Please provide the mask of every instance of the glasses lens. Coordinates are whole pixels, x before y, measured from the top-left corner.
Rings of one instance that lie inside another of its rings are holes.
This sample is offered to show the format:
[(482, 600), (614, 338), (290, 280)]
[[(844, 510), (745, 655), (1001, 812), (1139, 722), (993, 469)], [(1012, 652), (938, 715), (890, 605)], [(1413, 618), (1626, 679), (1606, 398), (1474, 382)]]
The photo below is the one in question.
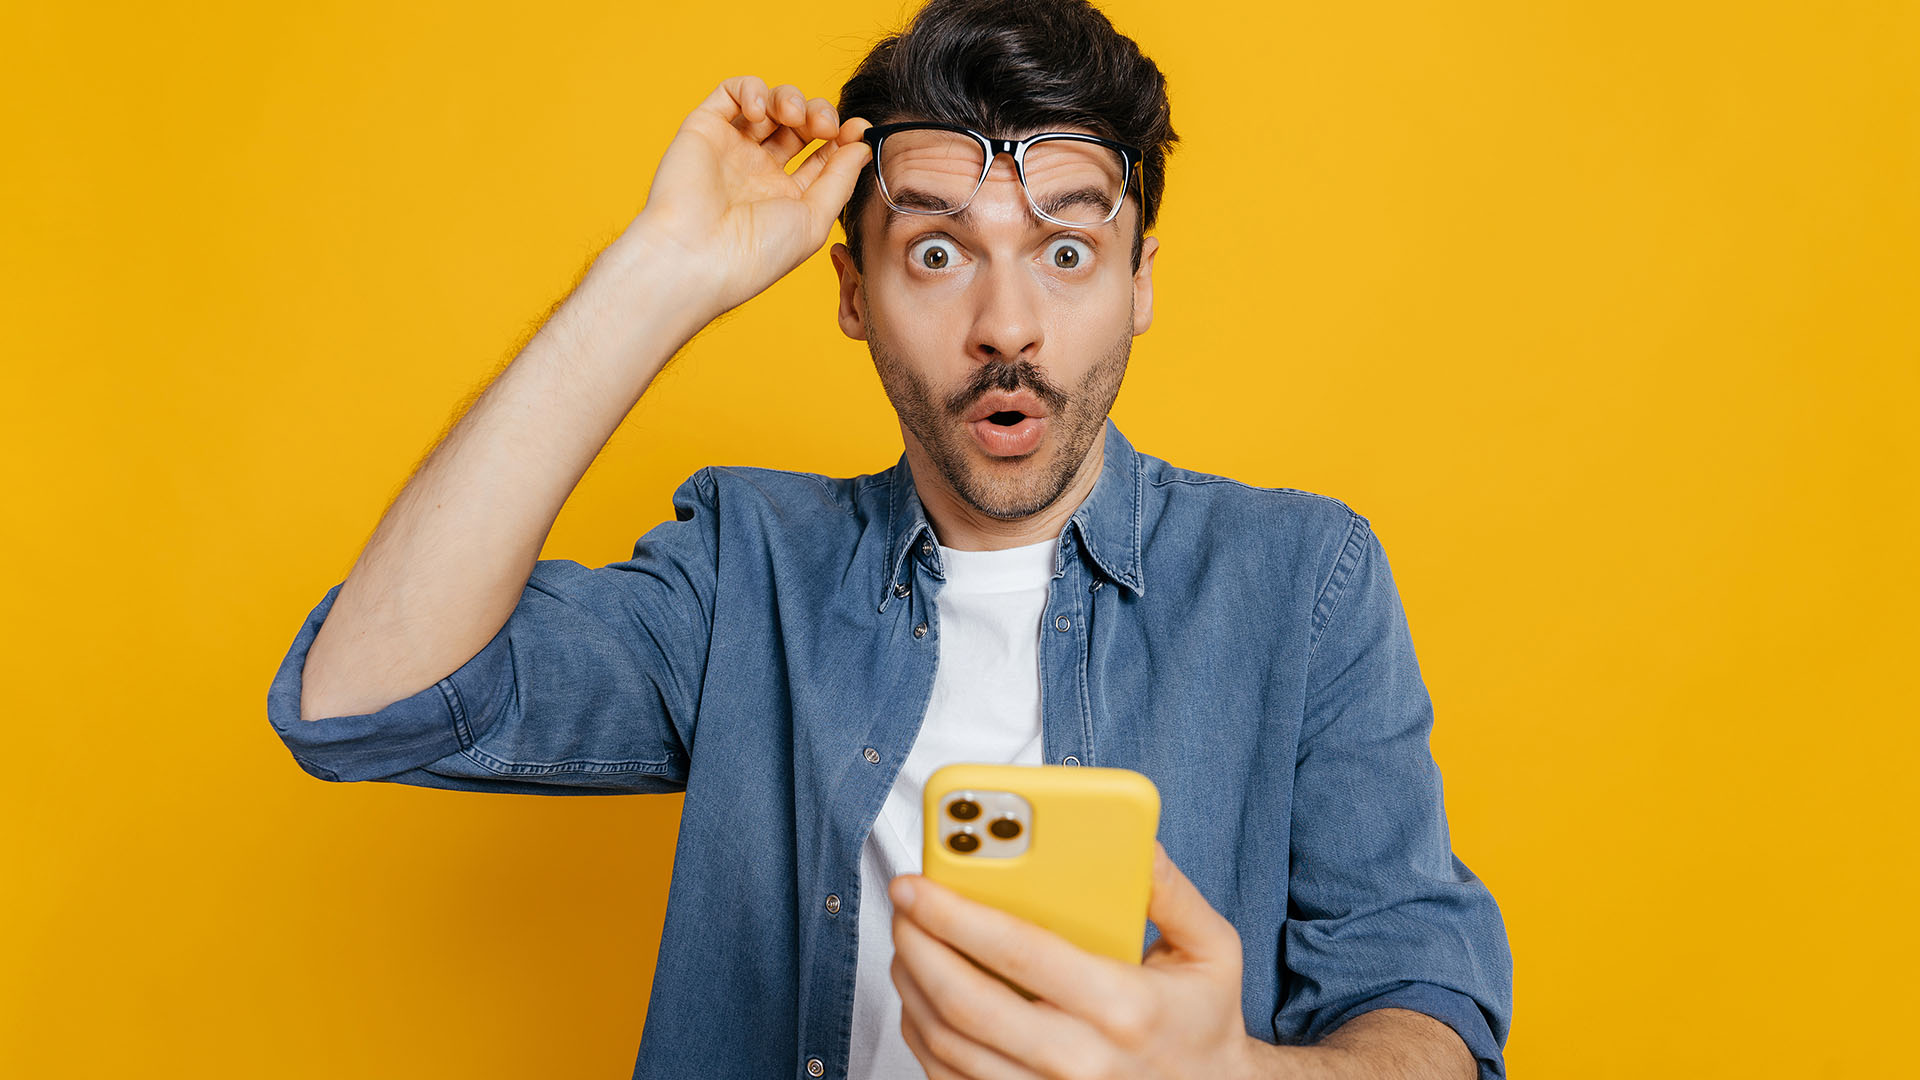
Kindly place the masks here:
[(1123, 194), (1128, 170), (1124, 156), (1115, 150), (1095, 143), (1066, 139), (1047, 139), (1029, 146), (1025, 156), (1025, 173), (1030, 199), (1043, 214), (1070, 225), (1093, 225), (1107, 221)]
[(969, 135), (950, 131), (915, 129), (886, 135), (880, 150), (880, 176), (890, 202), (900, 209), (933, 213), (957, 210), (969, 201), (980, 181), (985, 168), (983, 146)]
[[(953, 131), (914, 129), (886, 135), (880, 150), (880, 173), (889, 201), (900, 209), (930, 213), (952, 212), (969, 203), (985, 172), (984, 147), (971, 136)], [(1029, 198), (1042, 213), (1069, 225), (1095, 225), (1107, 221), (1124, 193), (1129, 168), (1124, 155), (1108, 147), (1076, 139), (1044, 139), (1029, 146), (1024, 157)]]

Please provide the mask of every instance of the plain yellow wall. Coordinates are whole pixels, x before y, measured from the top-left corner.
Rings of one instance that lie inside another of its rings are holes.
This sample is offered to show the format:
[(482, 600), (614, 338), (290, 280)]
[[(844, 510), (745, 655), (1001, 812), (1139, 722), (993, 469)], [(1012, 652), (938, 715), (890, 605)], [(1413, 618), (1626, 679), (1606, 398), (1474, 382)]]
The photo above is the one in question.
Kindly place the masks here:
[[(1913, 840), (1916, 390), (1920, 388), (1920, 4), (1870, 3), (1175, 4), (1114, 0), (1107, 10), (1169, 73), (1181, 146), (1171, 161), (1154, 329), (1140, 341), (1114, 417), (1138, 447), (1182, 466), (1333, 495), (1372, 518), (1392, 557), (1429, 687), (1456, 853), (1491, 885), (1517, 957), (1511, 1068), (1517, 1077), (1881, 1077), (1911, 1068), (1889, 1035), (1910, 1018), (1916, 949)], [(635, 210), (675, 124), (723, 76), (752, 72), (832, 97), (868, 41), (902, 14), (894, 2), (744, 3), (718, 4), (9, 5), (0, 17), (4, 396), (4, 867), (0, 881), (0, 1072), (10, 1076), (627, 1076), (641, 1032), (677, 825), (678, 798), (547, 799), (320, 783), (298, 770), (265, 720), (265, 688), (306, 612), (345, 573), (388, 501), (458, 408)], [(668, 514), (671, 487), (702, 464), (760, 464), (852, 476), (892, 464), (900, 436), (863, 347), (838, 335), (825, 253), (699, 338), (649, 394), (565, 507), (544, 553), (601, 566)]]

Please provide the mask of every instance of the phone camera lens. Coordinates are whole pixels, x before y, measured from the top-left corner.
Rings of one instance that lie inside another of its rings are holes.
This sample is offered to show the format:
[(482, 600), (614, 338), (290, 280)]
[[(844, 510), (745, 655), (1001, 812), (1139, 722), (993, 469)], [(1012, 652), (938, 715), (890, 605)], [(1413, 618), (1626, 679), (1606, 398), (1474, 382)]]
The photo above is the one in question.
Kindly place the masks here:
[(1004, 817), (993, 822), (989, 827), (991, 834), (998, 838), (1005, 840), (1012, 840), (1020, 834), (1022, 827), (1020, 822), (1012, 817)]
[(949, 837), (948, 844), (954, 850), (963, 854), (971, 853), (978, 849), (980, 842), (979, 838), (970, 832), (958, 832)]
[(970, 821), (978, 817), (981, 812), (979, 804), (967, 799), (960, 799), (949, 805), (949, 813), (953, 818), (963, 821)]

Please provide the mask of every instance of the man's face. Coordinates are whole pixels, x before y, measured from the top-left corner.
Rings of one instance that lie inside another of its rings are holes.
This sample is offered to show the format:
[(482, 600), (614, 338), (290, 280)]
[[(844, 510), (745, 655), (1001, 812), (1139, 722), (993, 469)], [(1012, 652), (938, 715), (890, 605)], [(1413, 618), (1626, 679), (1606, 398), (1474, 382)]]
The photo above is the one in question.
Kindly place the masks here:
[[(1113, 222), (1093, 227), (1062, 227), (1033, 214), (1009, 157), (1001, 155), (965, 212), (936, 216), (894, 213), (875, 190), (861, 211), (864, 268), (856, 271), (843, 244), (831, 253), (841, 281), (839, 322), (848, 336), (867, 342), (885, 391), (898, 413), (910, 457), (922, 456), (957, 497), (980, 514), (1004, 520), (1025, 518), (1052, 506), (1073, 483), (1098, 438), (1120, 387), (1134, 337), (1152, 322), (1151, 264), (1158, 240), (1146, 238), (1138, 273), (1129, 264), (1138, 205), (1131, 192)], [(1030, 173), (1038, 191), (1044, 180)]]

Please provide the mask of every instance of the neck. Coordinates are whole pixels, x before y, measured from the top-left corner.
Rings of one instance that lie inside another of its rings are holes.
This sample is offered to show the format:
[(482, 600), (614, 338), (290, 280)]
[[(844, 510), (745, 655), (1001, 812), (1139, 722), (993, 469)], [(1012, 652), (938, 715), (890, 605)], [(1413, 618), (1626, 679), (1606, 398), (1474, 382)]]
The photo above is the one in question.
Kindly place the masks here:
[(1057, 537), (1074, 511), (1083, 503), (1096, 484), (1104, 464), (1104, 438), (1096, 438), (1069, 486), (1050, 506), (1032, 515), (1012, 520), (986, 516), (962, 500), (951, 490), (918, 443), (909, 437), (905, 440), (908, 463), (924, 509), (943, 546), (961, 550), (998, 550), (1034, 544)]

